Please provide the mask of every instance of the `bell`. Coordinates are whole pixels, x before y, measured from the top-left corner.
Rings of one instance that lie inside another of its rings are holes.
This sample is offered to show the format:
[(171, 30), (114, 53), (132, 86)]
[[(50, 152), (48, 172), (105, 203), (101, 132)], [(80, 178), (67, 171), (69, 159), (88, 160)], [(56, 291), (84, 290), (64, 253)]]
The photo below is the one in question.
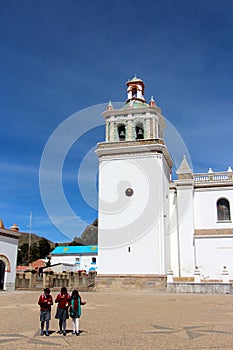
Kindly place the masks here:
[(125, 137), (125, 133), (122, 129), (122, 131), (120, 131), (120, 137)]
[(138, 133), (138, 137), (139, 135), (142, 136), (143, 134), (143, 133), (142, 129), (139, 129)]

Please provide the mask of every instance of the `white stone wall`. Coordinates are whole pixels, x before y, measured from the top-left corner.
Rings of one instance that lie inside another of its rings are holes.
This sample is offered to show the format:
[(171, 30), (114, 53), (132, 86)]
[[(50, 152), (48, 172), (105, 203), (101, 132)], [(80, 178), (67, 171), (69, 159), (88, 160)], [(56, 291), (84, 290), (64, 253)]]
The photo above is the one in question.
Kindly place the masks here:
[(10, 272), (5, 272), (5, 278), (4, 289), (7, 290), (14, 290), (15, 288), (16, 268), (17, 260), (18, 240), (18, 239), (13, 238), (4, 236), (0, 236), (0, 254), (5, 255), (8, 259), (10, 263)]
[[(164, 216), (167, 211), (168, 205), (168, 191), (169, 171), (164, 169), (166, 163), (163, 162), (163, 156), (160, 154), (146, 155), (140, 156), (135, 154), (134, 157), (121, 157), (108, 160), (101, 160), (99, 171), (99, 237), (98, 248), (99, 262), (98, 273), (103, 274), (162, 274), (166, 273), (165, 245), (165, 231)], [(126, 197), (125, 192), (126, 188), (132, 188), (134, 192), (132, 197)]]
[[(222, 274), (223, 266), (226, 266), (229, 271), (230, 276), (233, 280), (233, 235), (224, 233), (216, 230), (227, 229), (232, 229), (232, 222), (218, 222), (217, 217), (217, 200), (223, 197), (228, 199), (232, 211), (233, 195), (233, 190), (229, 189), (215, 188), (205, 188), (193, 190), (193, 186), (188, 184), (188, 179), (187, 183), (170, 190), (169, 199), (170, 211), (169, 226), (170, 248), (169, 246), (170, 263), (170, 267), (175, 277), (181, 277), (192, 276), (196, 265), (201, 273), (201, 278), (212, 279), (222, 279)], [(212, 235), (209, 231), (207, 236), (194, 236), (195, 230), (202, 230), (213, 230)]]
[(178, 241), (179, 235), (177, 221), (178, 218), (177, 213), (177, 193), (175, 189), (171, 189), (169, 193), (169, 216), (168, 220), (167, 239), (167, 245), (168, 247), (167, 254), (169, 258), (168, 265), (168, 270), (173, 271), (174, 275), (175, 276), (179, 276), (179, 250)]
[(192, 184), (188, 185), (184, 186), (178, 186), (177, 191), (177, 225), (178, 243), (176, 248), (178, 251), (178, 255), (180, 274), (182, 276), (192, 276), (195, 266), (195, 259), (193, 242), (194, 228), (193, 203), (193, 188)]
[(223, 237), (204, 237), (202, 238), (195, 238), (195, 248), (197, 257), (196, 258), (198, 267), (201, 273), (201, 279), (222, 279), (223, 266), (226, 266), (229, 274), (229, 278), (233, 280), (233, 238)]
[(230, 203), (231, 215), (231, 220), (233, 215), (233, 189), (221, 189), (220, 187), (213, 189), (199, 189), (195, 191), (194, 200), (194, 206), (195, 228), (198, 229), (208, 229), (229, 228), (233, 228), (232, 222), (217, 222), (217, 200), (223, 197), (227, 199)]

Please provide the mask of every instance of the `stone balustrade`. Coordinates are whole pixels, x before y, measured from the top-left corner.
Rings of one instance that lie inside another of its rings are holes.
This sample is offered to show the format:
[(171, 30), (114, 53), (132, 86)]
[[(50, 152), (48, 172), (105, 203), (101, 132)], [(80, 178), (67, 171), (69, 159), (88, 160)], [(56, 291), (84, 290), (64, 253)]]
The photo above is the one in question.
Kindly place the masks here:
[(232, 181), (233, 179), (233, 172), (231, 171), (228, 171), (224, 172), (214, 172), (202, 173), (198, 173), (194, 174), (194, 178), (195, 182), (205, 182), (212, 181), (219, 182)]
[(186, 277), (173, 277), (173, 273), (170, 269), (167, 274), (167, 292), (176, 293), (206, 293), (229, 294), (233, 294), (233, 280), (229, 280), (229, 273), (226, 266), (224, 266), (221, 274), (221, 278), (217, 279), (207, 279), (201, 278), (201, 273), (198, 267), (195, 268), (194, 273), (194, 277), (190, 276)]
[[(52, 271), (48, 271), (43, 273), (43, 288), (49, 287), (54, 290), (60, 290), (63, 286), (70, 290), (76, 288), (81, 291), (90, 291), (94, 290), (95, 286), (95, 281), (96, 271), (90, 271), (87, 275), (86, 272), (71, 272), (55, 273)], [(16, 289), (36, 289), (36, 271), (32, 269), (25, 272), (17, 272), (16, 277)]]
[(36, 285), (36, 270), (32, 269), (29, 269), (24, 272), (18, 272), (16, 273), (15, 288), (18, 289), (34, 289)]
[(64, 286), (65, 287), (69, 290), (78, 288), (77, 289), (81, 291), (90, 291), (94, 289), (95, 287), (95, 279), (96, 273), (95, 271), (91, 271), (87, 274), (83, 271), (71, 272), (55, 273), (51, 271), (48, 271), (43, 273), (43, 284), (44, 288), (48, 287), (53, 289), (54, 290), (60, 290), (60, 288)]
[[(54, 290), (60, 290), (63, 286), (69, 290), (77, 289), (81, 291), (92, 291), (97, 289), (99, 291), (120, 290), (129, 289), (133, 290), (136, 289), (140, 290), (147, 289), (164, 292), (165, 291), (173, 293), (233, 293), (233, 280), (231, 280), (226, 266), (224, 266), (221, 274), (221, 278), (213, 280), (209, 280), (201, 278), (201, 272), (198, 267), (195, 268), (193, 276), (181, 277), (173, 277), (173, 271), (169, 270), (167, 276), (147, 275), (140, 275), (136, 276), (124, 275), (101, 275), (96, 277), (96, 271), (91, 271), (87, 274), (83, 271), (55, 273), (49, 270), (43, 273), (43, 285), (40, 289), (48, 287)], [(25, 272), (16, 272), (16, 289), (32, 290), (39, 289), (36, 285), (36, 271), (32, 269)]]

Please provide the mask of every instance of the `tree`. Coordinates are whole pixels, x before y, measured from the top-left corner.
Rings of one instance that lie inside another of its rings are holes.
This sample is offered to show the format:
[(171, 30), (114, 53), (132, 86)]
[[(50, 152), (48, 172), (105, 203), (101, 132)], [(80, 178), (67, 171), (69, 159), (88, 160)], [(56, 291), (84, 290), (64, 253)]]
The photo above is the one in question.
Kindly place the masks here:
[(46, 239), (42, 237), (38, 242), (39, 258), (44, 258), (49, 255), (49, 254), (51, 250), (51, 246), (47, 239)]
[(32, 262), (38, 260), (40, 258), (40, 254), (39, 249), (37, 243), (33, 243), (31, 246), (30, 251), (29, 262)]
[(28, 250), (29, 244), (27, 243), (23, 243), (25, 244), (22, 244), (18, 250), (17, 265), (27, 265), (28, 261)]

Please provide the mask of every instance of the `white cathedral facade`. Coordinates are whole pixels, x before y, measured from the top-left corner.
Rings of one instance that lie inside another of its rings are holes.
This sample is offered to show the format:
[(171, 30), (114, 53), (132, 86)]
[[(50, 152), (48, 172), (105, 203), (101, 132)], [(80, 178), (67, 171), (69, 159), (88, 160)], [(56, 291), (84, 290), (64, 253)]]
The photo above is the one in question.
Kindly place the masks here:
[(215, 173), (210, 170), (207, 174), (195, 174), (191, 169), (185, 156), (177, 171), (177, 180), (172, 180), (173, 161), (171, 156), (172, 150), (168, 149), (164, 140), (166, 129), (165, 121), (160, 109), (152, 97), (148, 104), (144, 97), (144, 82), (136, 77), (127, 82), (127, 101), (121, 109), (114, 109), (110, 102), (104, 114), (106, 129), (106, 141), (99, 143), (96, 152), (99, 159), (99, 180), (98, 275), (152, 275), (165, 276), (172, 271), (174, 277), (181, 278), (192, 276), (198, 268), (202, 280), (207, 280), (221, 279), (223, 269), (229, 271), (229, 277), (233, 279), (233, 233), (232, 216), (233, 194), (233, 173), (231, 168), (224, 172)]

